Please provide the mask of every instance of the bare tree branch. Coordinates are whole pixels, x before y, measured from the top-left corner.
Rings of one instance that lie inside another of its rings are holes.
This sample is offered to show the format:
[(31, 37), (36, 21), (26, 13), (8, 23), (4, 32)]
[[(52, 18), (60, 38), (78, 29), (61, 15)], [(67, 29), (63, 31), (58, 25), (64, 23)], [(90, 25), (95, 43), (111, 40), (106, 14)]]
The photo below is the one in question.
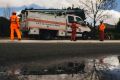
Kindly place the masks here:
[(93, 15), (95, 13), (94, 6), (93, 2), (91, 0), (92, 9)]
[(94, 19), (90, 14), (86, 12), (86, 15), (90, 17), (92, 19)]
[[(115, 6), (116, 2), (115, 0), (87, 0), (85, 4), (85, 2), (79, 0), (80, 3), (86, 7), (85, 10), (86, 8), (86, 15), (88, 15), (92, 20), (93, 18), (94, 24), (94, 28), (96, 23), (96, 22), (100, 20), (99, 19), (103, 18), (104, 17), (106, 16), (103, 14), (104, 9), (105, 10), (113, 9), (116, 5)], [(89, 14), (90, 14), (90, 15), (89, 16)]]
[[(105, 14), (101, 16), (95, 21), (99, 21), (102, 17), (103, 18), (108, 19), (104, 17), (109, 16)], [(102, 20), (103, 20), (104, 19), (102, 19)]]
[(97, 14), (97, 17), (95, 18), (98, 18), (103, 15), (103, 11), (104, 13), (103, 9), (101, 12), (99, 11), (101, 13)]
[(88, 5), (82, 1), (80, 0), (78, 1), (82, 4), (88, 9), (92, 11), (92, 8)]

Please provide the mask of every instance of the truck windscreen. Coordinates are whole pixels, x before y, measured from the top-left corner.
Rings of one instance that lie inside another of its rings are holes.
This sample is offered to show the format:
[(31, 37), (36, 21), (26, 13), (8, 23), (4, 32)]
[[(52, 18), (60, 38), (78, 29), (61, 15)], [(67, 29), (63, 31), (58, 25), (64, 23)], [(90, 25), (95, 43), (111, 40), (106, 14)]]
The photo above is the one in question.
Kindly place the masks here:
[(76, 21), (79, 22), (83, 21), (81, 18), (77, 17), (76, 16)]

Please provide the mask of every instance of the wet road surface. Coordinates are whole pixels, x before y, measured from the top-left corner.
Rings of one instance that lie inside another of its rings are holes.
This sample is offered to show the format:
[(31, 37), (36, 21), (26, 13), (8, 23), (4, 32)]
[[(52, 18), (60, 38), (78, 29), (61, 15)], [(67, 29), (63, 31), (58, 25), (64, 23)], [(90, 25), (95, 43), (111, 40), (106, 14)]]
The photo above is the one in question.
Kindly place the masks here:
[(71, 60), (75, 58), (85, 57), (88, 58), (94, 58), (111, 55), (119, 55), (120, 53), (120, 41), (115, 40), (113, 41), (106, 40), (102, 42), (97, 40), (80, 40), (73, 42), (75, 41), (63, 40), (51, 40), (47, 41), (41, 40), (23, 40), (19, 41), (15, 40), (16, 41), (4, 40), (0, 40), (0, 63), (3, 64), (7, 64), (23, 62), (27, 62), (38, 61), (42, 63), (47, 62), (47, 63), (52, 62), (62, 61), (70, 59)]

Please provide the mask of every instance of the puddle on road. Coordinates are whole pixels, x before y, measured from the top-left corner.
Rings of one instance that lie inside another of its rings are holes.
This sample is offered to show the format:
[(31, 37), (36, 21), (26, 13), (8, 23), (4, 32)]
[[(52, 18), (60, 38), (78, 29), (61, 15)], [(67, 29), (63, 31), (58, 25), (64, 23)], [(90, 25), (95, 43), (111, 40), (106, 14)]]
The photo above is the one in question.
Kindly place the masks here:
[(73, 60), (69, 60), (63, 61), (59, 63), (50, 65), (51, 66), (43, 66), (39, 65), (39, 62), (35, 63), (33, 62), (20, 65), (15, 65), (10, 67), (8, 66), (2, 66), (1, 64), (0, 71), (0, 79), (5, 80), (9, 80), (13, 79), (18, 80), (50, 80), (120, 80), (120, 56), (115, 55), (113, 56), (107, 56), (91, 59), (93, 58), (77, 58)]

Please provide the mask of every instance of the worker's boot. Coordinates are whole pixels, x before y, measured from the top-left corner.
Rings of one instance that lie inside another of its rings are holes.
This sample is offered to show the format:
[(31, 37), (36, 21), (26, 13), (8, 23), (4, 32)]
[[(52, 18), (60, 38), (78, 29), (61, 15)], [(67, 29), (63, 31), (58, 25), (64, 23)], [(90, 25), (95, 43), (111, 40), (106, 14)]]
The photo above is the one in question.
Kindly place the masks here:
[(21, 41), (21, 38), (18, 38), (19, 41)]

